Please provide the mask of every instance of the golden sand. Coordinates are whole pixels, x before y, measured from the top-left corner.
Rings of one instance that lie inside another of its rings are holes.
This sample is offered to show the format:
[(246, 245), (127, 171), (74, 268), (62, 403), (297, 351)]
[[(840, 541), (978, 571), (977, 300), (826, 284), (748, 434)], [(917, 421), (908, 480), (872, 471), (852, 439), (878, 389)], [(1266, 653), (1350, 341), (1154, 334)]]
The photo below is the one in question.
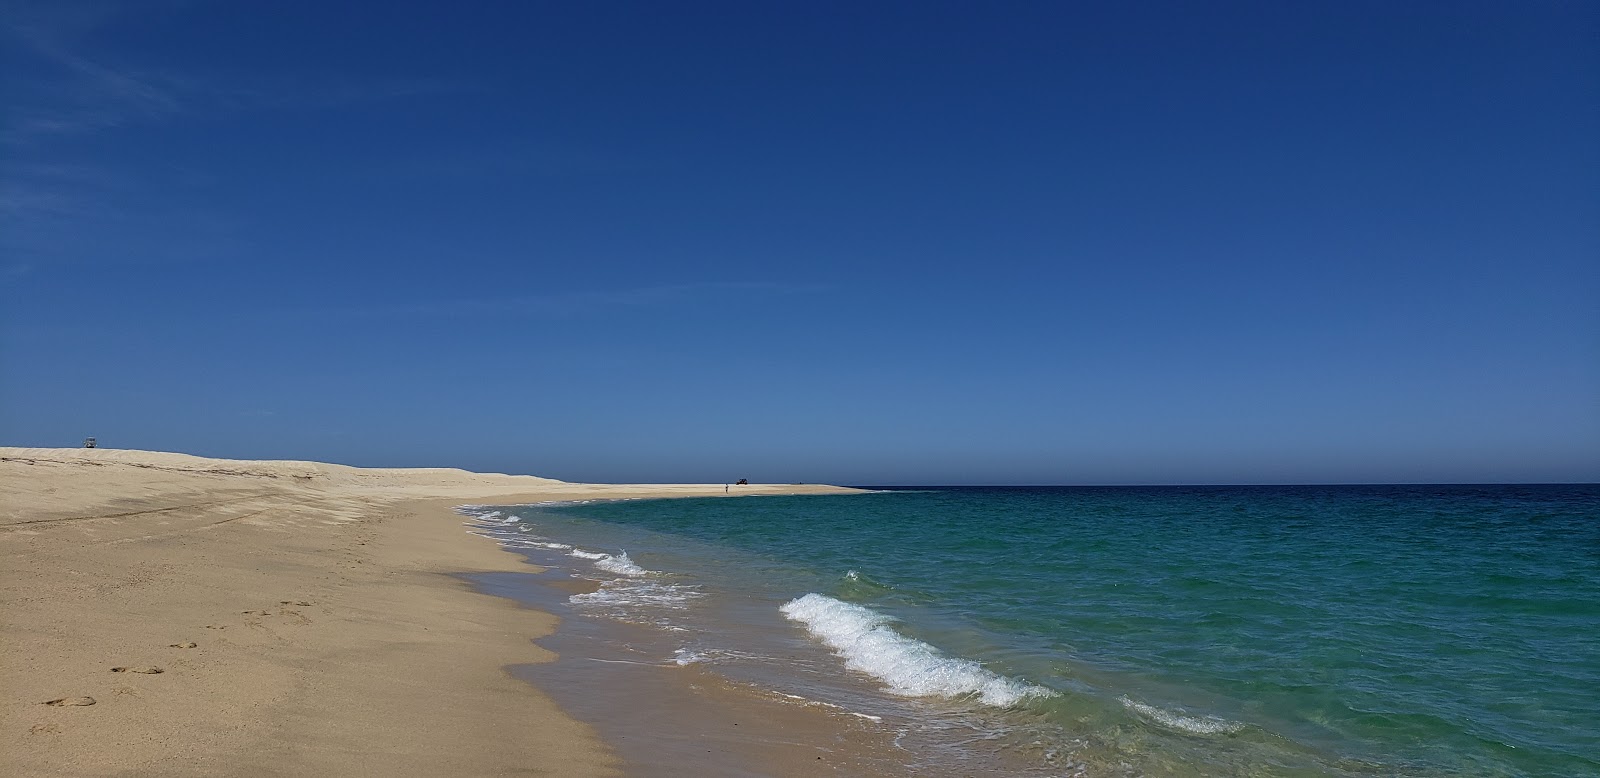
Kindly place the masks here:
[[(579, 485), (527, 476), (488, 475), (448, 469), (364, 469), (308, 462), (222, 460), (124, 449), (0, 449), (0, 775), (416, 776), (527, 774), (574, 776), (616, 774), (620, 762), (588, 726), (567, 716), (543, 693), (511, 677), (503, 667), (554, 658), (531, 641), (555, 629), (553, 616), (473, 592), (450, 572), (529, 571), (522, 559), (467, 531), (449, 507), (466, 502), (518, 503), (575, 499), (723, 495), (724, 485)], [(825, 493), (833, 486), (734, 486), (733, 494)]]

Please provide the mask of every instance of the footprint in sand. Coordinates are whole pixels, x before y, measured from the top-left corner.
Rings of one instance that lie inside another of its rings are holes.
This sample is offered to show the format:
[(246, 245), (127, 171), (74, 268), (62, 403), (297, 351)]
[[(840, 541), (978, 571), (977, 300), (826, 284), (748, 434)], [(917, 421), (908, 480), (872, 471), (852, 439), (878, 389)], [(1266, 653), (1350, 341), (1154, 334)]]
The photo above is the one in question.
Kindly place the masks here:
[(117, 673), (128, 673), (126, 672), (145, 674), (160, 674), (165, 671), (159, 667), (113, 667), (110, 672)]
[(295, 605), (301, 607), (309, 607), (313, 605), (313, 603), (306, 601), (280, 601), (280, 605)]
[(312, 620), (304, 616), (298, 611), (285, 609), (280, 611), (280, 615), (290, 619), (291, 623), (302, 626), (311, 624)]
[(188, 649), (197, 648), (197, 643), (190, 641), (191, 642), (186, 642), (170, 644), (170, 647), (177, 648)]
[(96, 700), (91, 697), (84, 696), (82, 697), (71, 697), (42, 702), (41, 704), (53, 706), (90, 706), (96, 704)]
[(226, 626), (216, 625), (206, 625), (205, 628), (210, 629), (221, 630), (226, 629)]

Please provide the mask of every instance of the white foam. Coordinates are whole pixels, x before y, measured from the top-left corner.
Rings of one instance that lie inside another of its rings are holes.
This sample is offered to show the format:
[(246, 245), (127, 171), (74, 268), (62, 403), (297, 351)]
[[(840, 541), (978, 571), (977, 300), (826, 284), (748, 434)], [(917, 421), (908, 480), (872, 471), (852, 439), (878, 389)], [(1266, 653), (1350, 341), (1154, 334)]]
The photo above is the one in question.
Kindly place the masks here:
[(839, 712), (877, 722), (883, 722), (883, 717), (852, 711), (843, 706), (780, 691), (776, 692), (777, 696), (790, 700), (807, 707), (820, 707), (834, 710)]
[(899, 634), (889, 626), (893, 619), (870, 609), (811, 592), (784, 605), (780, 608), (787, 618), (801, 623), (816, 637), (845, 659), (848, 667), (868, 674), (885, 683), (891, 692), (902, 695), (953, 698), (972, 696), (988, 706), (1007, 707), (1031, 697), (1056, 696), (1055, 691), (993, 673), (974, 661), (946, 656), (932, 646)]
[(702, 596), (698, 591), (686, 586), (636, 579), (618, 579), (603, 582), (597, 591), (569, 596), (569, 603), (580, 606), (596, 606), (608, 612), (630, 612), (641, 606), (679, 610), (687, 608), (689, 601)]
[(486, 537), (496, 540), (502, 545), (511, 548), (522, 548), (537, 547), (541, 544), (532, 540), (527, 540), (517, 537), (507, 537), (492, 535), (478, 535), (481, 537)]
[(1123, 696), (1118, 698), (1124, 706), (1158, 723), (1178, 730), (1196, 734), (1232, 734), (1244, 728), (1245, 724), (1210, 716), (1202, 717), (1187, 716), (1158, 708)]
[[(774, 657), (762, 654), (713, 647), (693, 648), (686, 646), (674, 651), (675, 662), (682, 666), (698, 663), (721, 663), (732, 661), (768, 664), (774, 661)], [(701, 596), (701, 592), (695, 591), (691, 593), (691, 598)], [(792, 664), (791, 659), (780, 660), (786, 664)]]
[(502, 519), (502, 523), (508, 524), (521, 521), (521, 517), (514, 514), (511, 514)]
[(548, 548), (566, 548), (570, 556), (592, 561), (597, 568), (616, 574), (628, 576), (641, 576), (650, 574), (652, 571), (643, 568), (634, 563), (625, 552), (615, 555), (587, 551), (557, 544), (548, 544)]
[(633, 563), (626, 552), (612, 556), (608, 555), (594, 561), (595, 566), (600, 569), (617, 574), (629, 576), (643, 576), (651, 572)]

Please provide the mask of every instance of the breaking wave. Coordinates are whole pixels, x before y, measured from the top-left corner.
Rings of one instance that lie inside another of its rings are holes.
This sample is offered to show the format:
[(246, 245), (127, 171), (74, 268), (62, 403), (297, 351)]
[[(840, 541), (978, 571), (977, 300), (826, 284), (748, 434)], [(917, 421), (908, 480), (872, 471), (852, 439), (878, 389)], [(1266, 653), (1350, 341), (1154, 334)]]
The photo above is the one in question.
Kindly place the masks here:
[(1056, 696), (1052, 690), (994, 673), (975, 661), (947, 656), (932, 646), (897, 633), (889, 626), (894, 619), (867, 608), (811, 592), (780, 607), (787, 618), (804, 625), (809, 632), (846, 660), (847, 666), (879, 679), (894, 693), (904, 696), (973, 698), (989, 706), (1010, 707), (1028, 698)]

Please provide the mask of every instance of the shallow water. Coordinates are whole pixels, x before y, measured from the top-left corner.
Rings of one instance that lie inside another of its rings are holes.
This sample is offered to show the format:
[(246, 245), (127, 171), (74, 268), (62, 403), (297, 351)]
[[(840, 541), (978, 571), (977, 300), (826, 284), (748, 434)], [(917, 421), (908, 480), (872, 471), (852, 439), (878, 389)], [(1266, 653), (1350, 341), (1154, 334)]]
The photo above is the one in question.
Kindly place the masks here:
[(598, 591), (570, 596), (568, 606), (580, 618), (653, 630), (656, 662), (834, 706), (892, 731), (906, 769), (1088, 775), (1414, 775), (1545, 776), (1600, 775), (1600, 487), (1493, 487), (1045, 488), (913, 490), (851, 496), (664, 500), (472, 509), (483, 528), (545, 565), (564, 566), (599, 583)]

